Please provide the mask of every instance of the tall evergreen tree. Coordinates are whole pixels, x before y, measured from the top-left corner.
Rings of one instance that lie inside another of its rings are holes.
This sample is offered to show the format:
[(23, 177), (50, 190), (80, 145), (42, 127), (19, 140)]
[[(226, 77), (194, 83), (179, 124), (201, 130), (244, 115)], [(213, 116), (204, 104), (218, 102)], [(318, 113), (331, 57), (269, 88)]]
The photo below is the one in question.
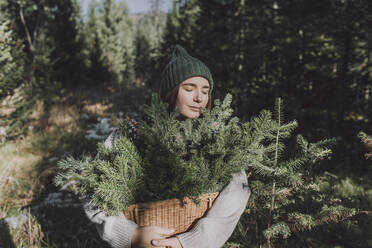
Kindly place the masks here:
[(80, 16), (80, 9), (76, 0), (63, 0), (61, 1), (57, 1), (51, 9), (53, 20), (48, 28), (50, 30), (49, 35), (53, 37), (55, 46), (51, 53), (53, 68), (53, 75), (52, 80), (59, 82), (66, 87), (78, 87), (87, 85), (89, 82), (87, 76), (87, 69), (84, 63), (82, 30), (82, 20)]
[(104, 64), (101, 59), (102, 55), (102, 49), (100, 44), (98, 24), (98, 16), (99, 6), (97, 2), (94, 0), (89, 3), (88, 9), (88, 13), (86, 22), (84, 24), (83, 30), (83, 34), (85, 44), (84, 49), (84, 53), (86, 57), (85, 63), (88, 68), (89, 78), (93, 85), (98, 85), (107, 80), (110, 76), (108, 69)]
[[(1, 6), (12, 26), (15, 33), (22, 42), (25, 56), (24, 65), (22, 100), (16, 104), (15, 110), (7, 121), (8, 126), (7, 133), (7, 137), (16, 137), (27, 132), (26, 125), (29, 119), (29, 116), (37, 99), (49, 99), (51, 94), (46, 92), (56, 88), (52, 79), (54, 59), (50, 56), (55, 46), (55, 41), (51, 35), (52, 30), (50, 25), (53, 24), (54, 18), (53, 11), (56, 3), (53, 1), (38, 1), (38, 2), (18, 0), (7, 1)], [(48, 104), (43, 106), (50, 106)]]
[(160, 55), (160, 46), (165, 26), (166, 18), (166, 13), (160, 13), (155, 9), (149, 14), (147, 14), (140, 18), (136, 24), (135, 37), (135, 61), (136, 77), (143, 81), (143, 80), (148, 81), (148, 85), (152, 81), (151, 74), (154, 70), (153, 67), (156, 67), (156, 60)]
[(10, 28), (9, 22), (1, 18), (2, 24), (0, 24), (0, 99), (5, 96), (12, 94), (15, 88), (19, 86), (22, 82), (23, 74), (23, 58), (22, 47), (20, 43), (14, 33)]
[(110, 80), (117, 84), (130, 83), (134, 78), (134, 42), (133, 44), (134, 37), (132, 24), (128, 17), (128, 11), (126, 6), (123, 2), (117, 3), (113, 0), (104, 0), (102, 3), (102, 7), (97, 19), (98, 38), (101, 51), (101, 61), (111, 76)]
[(53, 37), (49, 36), (48, 21), (49, 18), (53, 18), (51, 14), (51, 5), (46, 1), (33, 2), (12, 0), (7, 2), (3, 7), (6, 11), (11, 22), (18, 36), (21, 37), (24, 43), (25, 52), (27, 60), (25, 64), (25, 80), (28, 85), (31, 86), (31, 90), (38, 89), (39, 85), (45, 83), (50, 78), (52, 60), (50, 54), (54, 47), (54, 42)]

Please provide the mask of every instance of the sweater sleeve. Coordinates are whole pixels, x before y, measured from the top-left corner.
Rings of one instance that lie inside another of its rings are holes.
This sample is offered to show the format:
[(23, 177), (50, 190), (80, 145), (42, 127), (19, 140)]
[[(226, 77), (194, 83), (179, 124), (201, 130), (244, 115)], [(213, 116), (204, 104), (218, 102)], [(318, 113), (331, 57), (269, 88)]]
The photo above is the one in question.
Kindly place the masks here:
[[(93, 204), (91, 203), (89, 199), (82, 197), (81, 199), (85, 213), (89, 220), (93, 222), (96, 226), (99, 236), (105, 241), (109, 243), (111, 247), (116, 248), (131, 248), (131, 238), (138, 225), (132, 221), (126, 219), (122, 213), (118, 216), (110, 216), (104, 211), (103, 211)], [(115, 141), (120, 134), (119, 134), (118, 130), (114, 130), (104, 142), (105, 147), (111, 149), (113, 146)], [(99, 153), (97, 156), (99, 157)]]
[(183, 247), (184, 248), (191, 248), (195, 247), (202, 248), (221, 248), (231, 235), (241, 216), (244, 211), (251, 192), (247, 181), (246, 173), (243, 170), (242, 172), (234, 174), (230, 183), (223, 189), (206, 216), (198, 221), (194, 227), (188, 232), (177, 235)]

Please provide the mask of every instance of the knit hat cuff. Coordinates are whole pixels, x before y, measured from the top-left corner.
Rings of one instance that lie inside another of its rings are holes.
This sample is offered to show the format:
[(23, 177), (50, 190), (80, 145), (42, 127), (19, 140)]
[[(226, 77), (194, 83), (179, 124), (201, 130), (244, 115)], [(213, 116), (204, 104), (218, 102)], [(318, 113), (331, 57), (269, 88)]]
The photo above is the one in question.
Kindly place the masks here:
[(177, 87), (184, 81), (192, 77), (202, 77), (209, 81), (208, 82), (210, 87), (210, 93), (213, 88), (213, 81), (212, 76), (208, 68), (201, 62), (195, 59), (194, 61), (191, 61), (185, 64), (177, 64), (177, 62), (170, 64), (168, 70), (164, 71), (162, 78), (167, 80), (162, 80), (160, 92), (164, 95), (172, 90)]

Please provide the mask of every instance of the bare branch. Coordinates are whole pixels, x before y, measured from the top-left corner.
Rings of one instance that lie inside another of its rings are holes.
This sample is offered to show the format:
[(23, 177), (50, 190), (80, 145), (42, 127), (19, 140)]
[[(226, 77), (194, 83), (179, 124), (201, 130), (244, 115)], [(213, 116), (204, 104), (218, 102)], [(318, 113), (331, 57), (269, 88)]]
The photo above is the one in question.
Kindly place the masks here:
[(19, 4), (19, 12), (21, 20), (22, 23), (25, 29), (26, 34), (28, 43), (29, 43), (31, 53), (32, 52), (36, 51), (35, 50), (30, 34), (30, 33), (27, 27), (24, 16), (23, 11), (21, 4)]

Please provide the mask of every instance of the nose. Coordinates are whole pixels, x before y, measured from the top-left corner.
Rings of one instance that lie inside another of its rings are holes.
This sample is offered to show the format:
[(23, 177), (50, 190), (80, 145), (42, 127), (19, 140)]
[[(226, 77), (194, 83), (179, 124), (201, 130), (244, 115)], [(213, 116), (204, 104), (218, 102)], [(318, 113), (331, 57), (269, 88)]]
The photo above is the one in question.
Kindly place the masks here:
[(197, 91), (196, 92), (194, 96), (194, 101), (198, 103), (200, 103), (202, 101), (201, 97), (201, 93)]

